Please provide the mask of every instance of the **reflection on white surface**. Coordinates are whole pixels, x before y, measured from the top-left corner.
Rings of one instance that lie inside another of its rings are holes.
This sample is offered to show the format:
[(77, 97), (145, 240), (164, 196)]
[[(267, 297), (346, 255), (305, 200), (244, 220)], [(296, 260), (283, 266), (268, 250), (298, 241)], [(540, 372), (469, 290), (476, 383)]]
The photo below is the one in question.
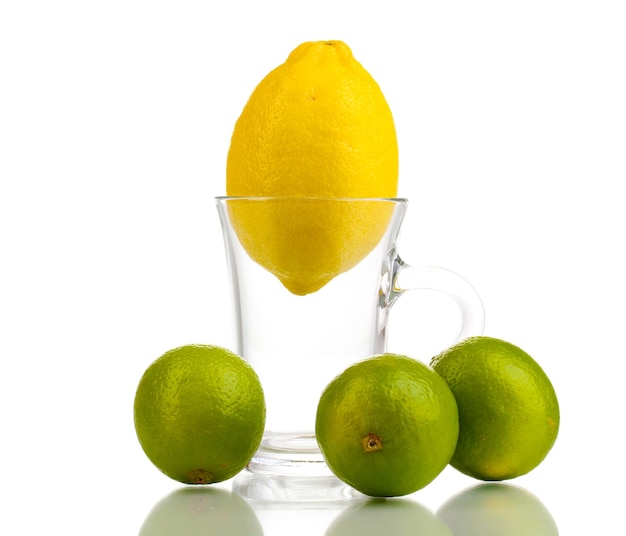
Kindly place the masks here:
[(473, 487), (453, 497), (438, 510), (437, 515), (446, 522), (455, 536), (555, 536), (559, 534), (556, 524), (547, 508), (532, 494), (522, 488), (505, 484), (491, 483)]
[(229, 536), (260, 536), (264, 534), (262, 526), (251, 507), (240, 497), (224, 489), (211, 487), (187, 487), (177, 489), (157, 503), (147, 516), (139, 532), (139, 536), (171, 536), (177, 534), (187, 536), (209, 536), (214, 535)]
[(429, 510), (415, 501), (407, 499), (372, 499), (365, 502), (352, 506), (342, 513), (331, 523), (324, 536), (412, 536), (418, 534), (422, 536), (452, 536), (452, 533), (443, 521), (437, 517)]
[(265, 507), (279, 506), (283, 507), (293, 504), (305, 503), (319, 506), (328, 503), (334, 503), (362, 499), (363, 495), (333, 476), (315, 476), (311, 477), (270, 475), (264, 475), (243, 471), (233, 480), (232, 487), (233, 491), (249, 501), (257, 502)]
[(321, 536), (332, 521), (345, 509), (364, 501), (368, 498), (333, 476), (303, 477), (286, 477), (261, 475), (245, 471), (232, 480), (232, 490), (245, 500), (254, 510), (263, 527), (265, 536), (273, 536), (287, 534), (298, 534), (298, 536)]
[(437, 509), (433, 506), (426, 507), (411, 496), (382, 499), (366, 497), (334, 477), (280, 478), (260, 475), (244, 471), (229, 483), (231, 487), (203, 486), (186, 486), (175, 490), (158, 501), (147, 515), (138, 536), (169, 536), (173, 534), (207, 536), (214, 535), (278, 536), (297, 534), (301, 536), (399, 536), (419, 534), (423, 536), (558, 536), (559, 532), (554, 519), (544, 504), (534, 495), (522, 487), (501, 483), (481, 483), (452, 496)]

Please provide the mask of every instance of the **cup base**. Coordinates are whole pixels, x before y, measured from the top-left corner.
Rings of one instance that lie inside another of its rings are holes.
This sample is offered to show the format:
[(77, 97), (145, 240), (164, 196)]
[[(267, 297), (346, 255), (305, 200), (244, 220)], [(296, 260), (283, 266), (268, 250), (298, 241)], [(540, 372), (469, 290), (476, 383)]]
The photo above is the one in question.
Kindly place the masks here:
[(259, 448), (248, 465), (248, 470), (254, 473), (267, 475), (296, 476), (332, 476), (332, 473), (326, 464), (321, 453), (314, 435), (307, 433), (267, 433), (264, 437)]

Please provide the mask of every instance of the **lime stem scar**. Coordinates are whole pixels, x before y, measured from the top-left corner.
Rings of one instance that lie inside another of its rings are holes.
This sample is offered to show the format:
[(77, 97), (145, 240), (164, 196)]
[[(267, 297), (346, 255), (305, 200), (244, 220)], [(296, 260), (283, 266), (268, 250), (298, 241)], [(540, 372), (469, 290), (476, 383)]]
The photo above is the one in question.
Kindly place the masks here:
[(368, 435), (362, 438), (362, 443), (364, 452), (368, 453), (377, 451), (383, 449), (383, 444), (381, 438), (375, 434), (369, 433)]
[(210, 472), (200, 469), (192, 471), (188, 474), (188, 482), (192, 484), (202, 485), (205, 484), (209, 484), (213, 482), (214, 476)]

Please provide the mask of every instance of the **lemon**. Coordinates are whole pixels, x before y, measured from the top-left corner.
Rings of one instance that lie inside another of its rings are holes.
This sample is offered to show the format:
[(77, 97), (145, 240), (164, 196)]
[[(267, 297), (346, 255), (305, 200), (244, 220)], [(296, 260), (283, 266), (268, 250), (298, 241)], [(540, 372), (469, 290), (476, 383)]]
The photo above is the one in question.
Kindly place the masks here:
[(274, 274), (291, 293), (301, 296), (315, 292), (337, 276), (355, 266), (373, 250), (384, 235), (395, 206), (392, 201), (357, 199), (277, 198), (241, 198), (228, 201), (229, 216), (233, 227), (242, 246), (254, 261)]
[(459, 428), (456, 402), (445, 381), (428, 366), (409, 357), (388, 353), (370, 357), (349, 367), (332, 381), (323, 392), (319, 401), (316, 419), (316, 437), (327, 465), (336, 476), (362, 493), (372, 496), (399, 496), (409, 494), (426, 486), (446, 467), (455, 449)]
[(208, 345), (187, 345), (168, 351), (151, 364), (144, 373), (137, 388), (134, 403), (134, 422), (138, 439), (145, 453), (155, 466), (172, 479), (188, 484), (209, 484), (231, 478), (245, 467), (260, 444), (265, 424), (265, 403), (263, 390), (255, 372), (247, 362), (237, 355), (224, 348)]
[(539, 465), (551, 449), (557, 437), (560, 420), (559, 404), (551, 381), (536, 361), (519, 347), (502, 340), (485, 336), (478, 336), (469, 338), (434, 357), (430, 365), (446, 380), (456, 399), (459, 411), (459, 440), (450, 464), (461, 472), (482, 480), (502, 480), (514, 478), (527, 473)]
[[(348, 205), (337, 216), (338, 204), (323, 201), (332, 198), (394, 198), (397, 194), (398, 172), (398, 150), (395, 127), (390, 108), (378, 84), (353, 56), (349, 47), (341, 41), (304, 42), (290, 54), (285, 62), (270, 72), (255, 88), (234, 127), (227, 158), (226, 189), (228, 196), (250, 197), (313, 198), (321, 200), (306, 210), (275, 204), (238, 205), (230, 207), (233, 226), (250, 257), (279, 278), (292, 293), (302, 295), (317, 291), (337, 275), (350, 269), (364, 257), (381, 238), (390, 216), (389, 207), (379, 207), (373, 203)], [(290, 249), (295, 242), (302, 247), (296, 253)], [(359, 226), (362, 221), (370, 222), (364, 229)], [(343, 253), (339, 261), (336, 256), (338, 250)]]
[(293, 50), (284, 63), (273, 70), (260, 82), (251, 95), (235, 125), (228, 154), (226, 187), (228, 196), (332, 197), (392, 197), (396, 195), (398, 176), (398, 149), (394, 122), (390, 108), (378, 84), (354, 57), (350, 48), (343, 41), (304, 42)]

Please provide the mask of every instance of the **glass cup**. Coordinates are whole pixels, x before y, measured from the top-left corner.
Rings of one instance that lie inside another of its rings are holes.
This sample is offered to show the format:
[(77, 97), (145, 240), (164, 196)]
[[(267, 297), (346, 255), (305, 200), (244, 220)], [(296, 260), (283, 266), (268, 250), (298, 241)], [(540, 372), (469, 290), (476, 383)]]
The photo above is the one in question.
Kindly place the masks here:
[[(461, 322), (455, 342), (483, 332), (484, 310), (479, 296), (470, 284), (458, 275), (444, 268), (411, 266), (403, 262), (396, 251), (396, 243), (408, 203), (406, 199), (218, 197), (216, 201), (224, 237), (232, 295), (237, 353), (249, 362), (258, 374), (265, 393), (267, 409), (266, 431), (260, 447), (248, 466), (249, 471), (265, 474), (310, 476), (329, 474), (314, 436), (317, 404), (324, 388), (348, 366), (366, 357), (385, 352), (390, 308), (407, 290), (430, 289), (446, 293), (459, 307)], [(426, 336), (416, 330), (416, 337)]]

